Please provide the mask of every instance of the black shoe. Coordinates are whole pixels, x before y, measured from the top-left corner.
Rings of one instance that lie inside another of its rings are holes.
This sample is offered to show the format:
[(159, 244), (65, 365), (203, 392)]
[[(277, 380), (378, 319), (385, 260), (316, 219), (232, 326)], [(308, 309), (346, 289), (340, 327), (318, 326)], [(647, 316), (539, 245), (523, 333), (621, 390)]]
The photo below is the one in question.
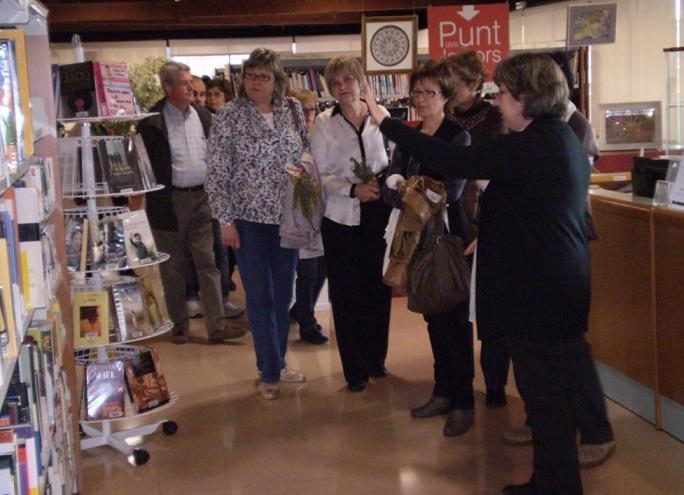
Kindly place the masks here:
[(312, 344), (319, 345), (326, 343), (329, 340), (318, 328), (309, 330), (300, 331), (300, 339), (305, 342)]
[(377, 368), (372, 368), (369, 372), (369, 376), (375, 378), (383, 378), (387, 376), (388, 374), (386, 367), (382, 366)]
[(432, 417), (446, 413), (451, 410), (451, 399), (433, 395), (426, 403), (421, 406), (411, 410), (411, 416), (414, 418), (427, 418)]
[(467, 432), (474, 423), (474, 409), (453, 409), (449, 414), (443, 430), (443, 435), (446, 437), (454, 437), (459, 436)]
[(355, 393), (363, 391), (367, 386), (367, 381), (362, 381), (360, 382), (349, 382), (347, 385), (347, 390), (350, 392)]
[(486, 395), (486, 407), (492, 409), (496, 409), (505, 407), (507, 403), (505, 388), (487, 388)]
[(502, 494), (505, 495), (535, 495), (536, 493), (533, 485), (531, 481), (527, 482), (527, 483), (519, 485), (509, 485), (504, 488)]

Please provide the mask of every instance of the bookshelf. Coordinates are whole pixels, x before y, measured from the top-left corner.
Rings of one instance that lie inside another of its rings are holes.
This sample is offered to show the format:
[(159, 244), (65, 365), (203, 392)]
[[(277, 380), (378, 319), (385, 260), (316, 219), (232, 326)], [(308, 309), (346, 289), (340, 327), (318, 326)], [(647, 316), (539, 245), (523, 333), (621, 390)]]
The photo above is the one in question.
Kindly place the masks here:
[(50, 71), (47, 9), (38, 1), (30, 0), (26, 2), (3, 2), (0, 6), (0, 47), (3, 78), (4, 114), (12, 117), (13, 132), (3, 132), (0, 149), (0, 201), (3, 211), (3, 239), (0, 243), (11, 256), (3, 257), (0, 272), (7, 275), (2, 284), (2, 291), (5, 355), (12, 356), (2, 360), (0, 393), (3, 403), (3, 412), (0, 416), (0, 456), (2, 460), (0, 476), (8, 485), (2, 489), (11, 493), (76, 493), (79, 488), (80, 455), (75, 443), (78, 433), (75, 393), (75, 366), (71, 343), (71, 314), (61, 310), (70, 307), (70, 293), (65, 275), (64, 228), (61, 205), (56, 198), (61, 196), (56, 135)]

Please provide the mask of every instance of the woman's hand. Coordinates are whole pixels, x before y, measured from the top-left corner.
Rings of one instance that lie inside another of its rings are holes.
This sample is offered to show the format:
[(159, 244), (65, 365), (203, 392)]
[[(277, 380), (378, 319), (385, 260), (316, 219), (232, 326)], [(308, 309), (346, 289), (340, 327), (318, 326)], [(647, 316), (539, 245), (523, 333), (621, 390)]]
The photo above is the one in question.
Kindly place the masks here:
[(375, 123), (379, 126), (386, 116), (380, 109), (377, 104), (374, 95), (370, 86), (365, 82), (363, 86), (363, 91), (366, 103), (368, 107), (369, 112)]
[(235, 249), (240, 249), (240, 239), (239, 234), (236, 227), (232, 222), (228, 224), (221, 224), (221, 233), (222, 241), (224, 245)]
[(377, 181), (371, 181), (357, 184), (355, 188), (354, 193), (355, 197), (359, 199), (359, 201), (364, 202), (372, 201), (380, 199), (381, 192), (379, 184)]

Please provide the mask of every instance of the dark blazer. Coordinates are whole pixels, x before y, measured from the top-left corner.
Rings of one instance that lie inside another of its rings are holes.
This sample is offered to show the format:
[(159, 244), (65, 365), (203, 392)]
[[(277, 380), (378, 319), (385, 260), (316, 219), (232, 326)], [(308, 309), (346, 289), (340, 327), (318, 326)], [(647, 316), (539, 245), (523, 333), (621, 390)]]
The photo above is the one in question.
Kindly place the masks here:
[[(167, 101), (165, 97), (153, 106), (150, 111), (158, 114), (145, 118), (138, 124), (137, 129), (143, 139), (157, 183), (164, 185), (164, 188), (158, 191), (147, 193), (145, 203), (149, 222), (152, 229), (171, 231), (177, 230), (177, 218), (173, 209), (172, 194), (172, 171), (171, 152), (168, 139), (168, 131), (163, 116), (162, 110)], [(213, 115), (205, 108), (197, 105), (191, 104), (198, 114), (204, 130), (205, 137), (208, 137)]]
[(476, 296), (477, 306), (477, 321), (501, 329), (511, 338), (555, 342), (561, 339), (575, 337), (586, 331), (590, 298), (589, 256), (584, 217), (590, 169), (586, 152), (569, 126), (558, 118), (538, 118), (522, 131), (500, 136), (480, 146), (458, 147), (421, 134), (392, 119), (384, 119), (381, 129), (389, 138), (437, 171), (446, 175), (476, 179), (490, 179), (489, 185), (481, 197), (480, 228), (478, 242)]

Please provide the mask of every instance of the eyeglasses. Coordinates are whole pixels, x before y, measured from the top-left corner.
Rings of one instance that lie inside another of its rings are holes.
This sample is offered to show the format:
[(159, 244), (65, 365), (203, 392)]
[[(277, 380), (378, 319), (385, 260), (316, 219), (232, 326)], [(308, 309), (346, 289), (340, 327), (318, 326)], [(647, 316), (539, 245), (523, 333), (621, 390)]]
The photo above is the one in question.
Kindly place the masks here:
[(251, 81), (269, 82), (273, 79), (273, 75), (269, 73), (262, 73), (244, 72), (244, 79)]
[(413, 90), (409, 92), (410, 96), (415, 99), (421, 97), (421, 96), (427, 99), (431, 99), (435, 97), (437, 94), (441, 94), (441, 92), (440, 91), (428, 90), (419, 91), (415, 90)]

